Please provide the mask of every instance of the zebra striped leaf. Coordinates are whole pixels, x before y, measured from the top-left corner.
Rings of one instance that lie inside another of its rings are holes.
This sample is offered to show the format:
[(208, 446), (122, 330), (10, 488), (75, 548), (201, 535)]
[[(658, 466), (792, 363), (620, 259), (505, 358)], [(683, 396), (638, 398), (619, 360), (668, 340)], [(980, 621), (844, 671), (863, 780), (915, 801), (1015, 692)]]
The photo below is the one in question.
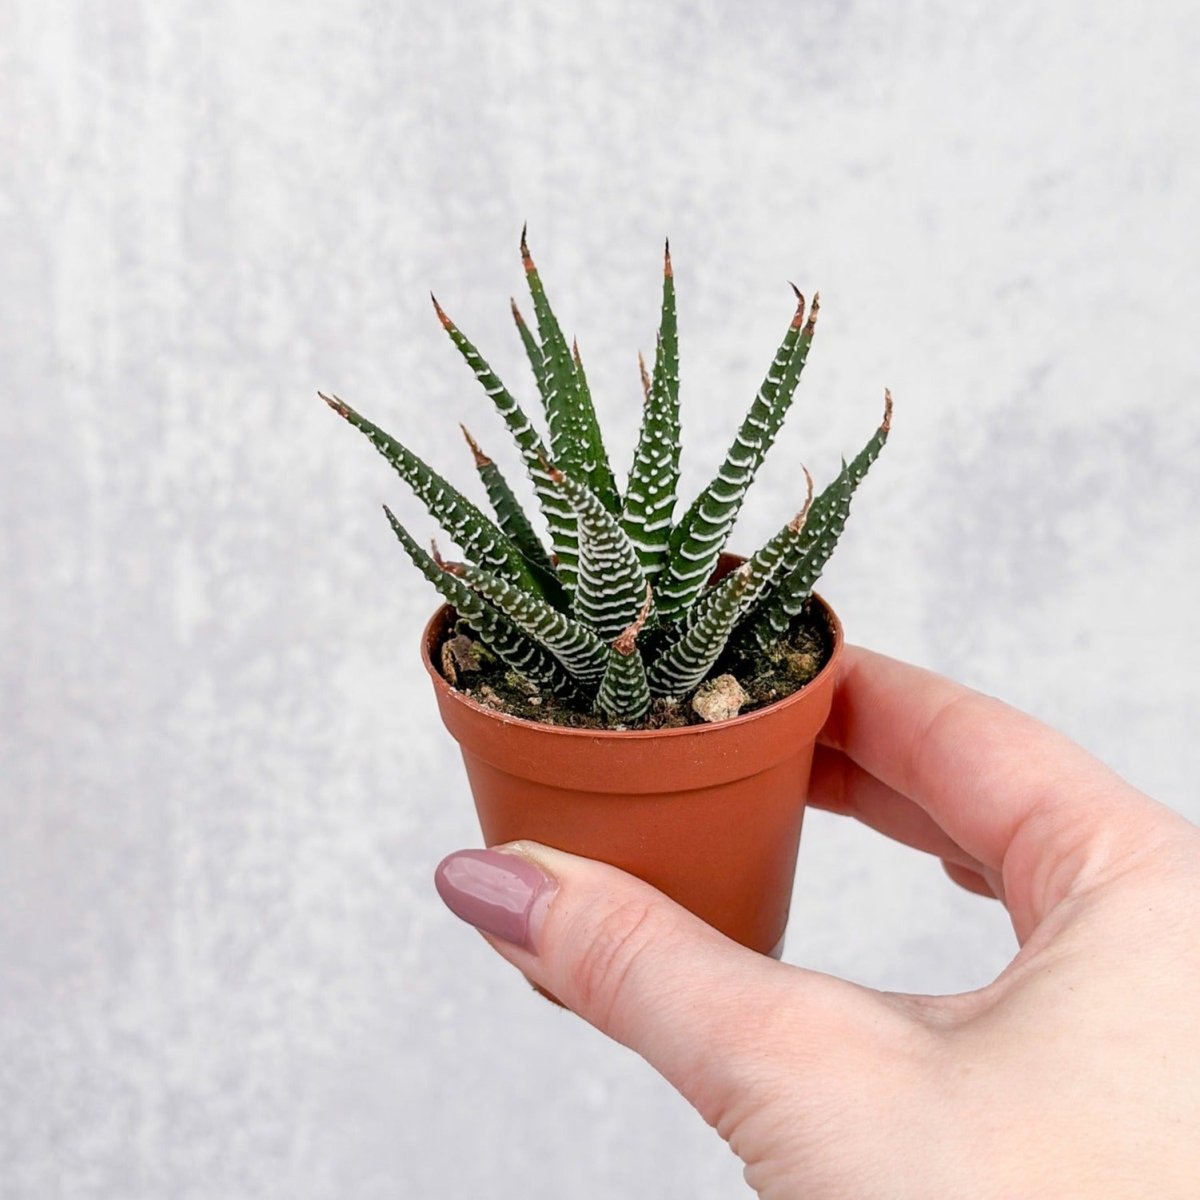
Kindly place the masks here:
[(491, 570), (518, 583), (522, 589), (541, 596), (544, 584), (513, 542), (469, 500), (406, 447), (338, 398), (319, 393), (322, 399), (336, 412), (364, 434), (424, 503), (432, 516), (440, 523), (469, 557), (484, 564)]
[(806, 526), (813, 503), (813, 480), (807, 468), (802, 467), (807, 482), (807, 495), (802, 508), (743, 565), (744, 580), (738, 579), (738, 572), (733, 572), (705, 592), (681, 619), (682, 628), (689, 629), (704, 617), (711, 607), (721, 603), (725, 591), (735, 587), (742, 588), (742, 598), (738, 618), (759, 600), (780, 576), (785, 564), (790, 561), (798, 546), (804, 544)]
[(542, 399), (544, 406), (549, 388), (549, 384), (546, 374), (546, 358), (514, 299), (510, 298), (511, 311), (537, 386), (538, 392)]
[(563, 491), (577, 514), (580, 541), (579, 574), (574, 600), (574, 614), (592, 628), (603, 641), (611, 642), (634, 622), (647, 592), (647, 583), (634, 548), (617, 521), (590, 489), (552, 466), (551, 477)]
[(748, 564), (744, 564), (730, 575), (731, 585), (720, 590), (720, 595), (700, 619), (654, 661), (648, 670), (648, 683), (652, 694), (677, 697), (685, 694), (700, 683), (724, 650), (729, 636), (743, 608), (744, 598), (752, 582)]
[(892, 399), (889, 391), (885, 391), (885, 411), (880, 427), (855, 458), (843, 467), (837, 478), (821, 494), (813, 504), (804, 534), (797, 546), (794, 560), (773, 591), (748, 613), (733, 640), (739, 647), (765, 649), (784, 635), (793, 619), (801, 612), (843, 531), (849, 514), (852, 497), (886, 442), (891, 427)]
[(502, 417), (521, 453), (549, 530), (554, 550), (556, 574), (568, 598), (573, 595), (578, 571), (578, 537), (574, 512), (560, 490), (554, 484), (545, 465), (547, 458), (546, 447), (524, 411), (471, 342), (466, 338), (434, 298), (434, 307), (444, 328)]
[(605, 643), (587, 626), (515, 587), (507, 581), (470, 563), (449, 568), (472, 589), (496, 607), (521, 631), (551, 653), (576, 680), (585, 685), (598, 684), (605, 668), (607, 649)]
[(520, 249), (540, 338), (544, 366), (538, 380), (544, 388), (543, 398), (553, 457), (560, 467), (585, 481), (610, 513), (620, 512), (620, 497), (607, 455), (583, 368), (576, 347), (573, 353), (550, 306), (544, 287), (529, 250), (526, 235), (523, 229)]
[(635, 621), (618, 636), (611, 646), (605, 671), (598, 693), (595, 708), (614, 722), (630, 723), (641, 718), (649, 708), (651, 699), (644, 661), (636, 643), (638, 635), (646, 623), (652, 607), (652, 592), (647, 585), (646, 599)]
[(504, 476), (493, 460), (484, 452), (466, 427), (460, 423), (460, 427), (473, 456), (477, 470), (483, 483), (500, 528), (532, 565), (539, 567), (553, 578), (553, 566), (542, 542), (531, 525), (528, 517)]
[(498, 611), (464, 583), (448, 572), (420, 547), (385, 504), (384, 511), (398, 539), (416, 566), (475, 633), (483, 644), (491, 650), (512, 670), (564, 698), (577, 702), (581, 699), (580, 690), (571, 676), (555, 658), (533, 640), (521, 632)]
[(628, 480), (622, 516), (623, 528), (634, 545), (647, 578), (654, 579), (664, 565), (677, 495), (681, 443), (679, 409), (679, 352), (674, 281), (669, 246), (665, 247), (662, 309), (652, 381), (647, 380), (644, 363), (640, 360), (645, 398), (640, 435)]

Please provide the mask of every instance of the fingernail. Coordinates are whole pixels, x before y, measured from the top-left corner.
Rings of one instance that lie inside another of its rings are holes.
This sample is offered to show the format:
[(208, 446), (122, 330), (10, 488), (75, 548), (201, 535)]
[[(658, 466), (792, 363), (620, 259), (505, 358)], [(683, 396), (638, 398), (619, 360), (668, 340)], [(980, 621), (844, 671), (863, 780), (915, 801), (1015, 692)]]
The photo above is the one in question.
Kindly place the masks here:
[(545, 907), (558, 884), (525, 858), (492, 850), (463, 850), (451, 854), (440, 863), (435, 873), (435, 884), (441, 898), (455, 915), (480, 930), (536, 953), (536, 940)]

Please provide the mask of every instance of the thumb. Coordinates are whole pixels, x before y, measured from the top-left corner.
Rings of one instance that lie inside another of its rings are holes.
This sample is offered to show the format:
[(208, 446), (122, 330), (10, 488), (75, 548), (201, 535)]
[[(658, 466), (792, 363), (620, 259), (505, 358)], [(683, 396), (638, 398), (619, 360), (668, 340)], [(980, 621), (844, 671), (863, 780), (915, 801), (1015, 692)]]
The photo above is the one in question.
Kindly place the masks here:
[(438, 891), (451, 910), (485, 934), (493, 947), (535, 984), (602, 1031), (640, 1054), (718, 1128), (745, 1102), (807, 1077), (814, 1108), (822, 1104), (820, 1081), (826, 1078), (839, 1092), (867, 1082), (878, 1068), (878, 1049), (902, 1027), (911, 1029), (913, 1018), (888, 997), (835, 978), (782, 964), (733, 942), (641, 880), (612, 867), (523, 840), (493, 850), (463, 850), (441, 862), (435, 876)]

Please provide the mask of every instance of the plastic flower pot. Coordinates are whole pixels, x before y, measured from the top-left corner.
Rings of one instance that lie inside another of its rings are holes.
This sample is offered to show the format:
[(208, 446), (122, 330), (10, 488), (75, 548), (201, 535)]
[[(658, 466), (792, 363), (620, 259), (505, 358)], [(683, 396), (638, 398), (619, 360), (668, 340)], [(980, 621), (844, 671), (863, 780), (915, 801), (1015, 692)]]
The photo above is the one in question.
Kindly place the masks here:
[[(828, 714), (843, 641), (840, 621), (824, 601), (814, 597), (830, 633), (831, 650), (825, 666), (808, 684), (780, 701), (723, 722), (651, 731), (611, 731), (562, 728), (513, 717), (481, 705), (450, 685), (437, 668), (438, 650), (454, 621), (453, 609), (443, 605), (426, 625), (421, 657), (432, 679), (442, 720), (460, 746), (484, 838), (488, 847), (524, 838), (610, 864), (643, 879), (737, 942), (764, 954), (780, 956), (787, 922), (815, 739)], [(719, 575), (741, 560), (724, 555)]]

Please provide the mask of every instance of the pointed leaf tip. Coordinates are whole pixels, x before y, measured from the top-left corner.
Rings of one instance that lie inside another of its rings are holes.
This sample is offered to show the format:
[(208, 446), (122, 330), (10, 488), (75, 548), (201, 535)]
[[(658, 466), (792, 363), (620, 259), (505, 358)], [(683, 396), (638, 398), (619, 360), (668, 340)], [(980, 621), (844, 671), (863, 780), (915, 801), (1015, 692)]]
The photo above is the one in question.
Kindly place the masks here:
[(626, 657), (632, 656), (636, 648), (636, 640), (638, 635), (644, 627), (649, 616), (653, 601), (653, 594), (651, 586), (648, 582), (646, 588), (646, 599), (634, 622), (621, 632), (613, 643), (612, 648), (618, 653)]
[(491, 464), (492, 460), (484, 453), (465, 425), (460, 422), (460, 428), (474, 456), (477, 468), (482, 468)]
[(454, 330), (454, 325), (439, 303), (435, 295), (431, 292), (430, 297), (438, 317), (444, 328), (448, 330)]
[[(794, 282), (789, 281), (789, 284), (797, 300), (797, 308), (792, 321), (792, 328), (799, 328), (804, 325), (805, 319), (805, 308), (806, 306), (805, 297)], [(816, 301), (814, 297), (814, 306)]]
[(522, 315), (515, 299), (510, 297), (510, 305), (512, 314), (515, 321), (518, 326), (523, 328), (527, 325)]
[(890, 432), (893, 407), (893, 401), (890, 389), (885, 388), (885, 404), (884, 415), (881, 427), (885, 434)]
[(435, 538), (430, 538), (430, 555), (437, 566), (442, 570), (451, 575), (458, 576), (462, 574), (462, 569), (461, 564), (446, 561), (442, 556)]
[(651, 398), (651, 381), (642, 352), (638, 351), (638, 359), (641, 382), (644, 398), (644, 402), (648, 404)]
[(335, 395), (328, 395), (322, 392), (318, 391), (318, 396), (334, 411), (344, 418), (348, 418), (351, 411), (349, 407)]
[(807, 322), (805, 326), (805, 331), (810, 337), (815, 328), (820, 306), (820, 299), (819, 292), (814, 292)]
[(528, 272), (532, 272), (536, 269), (528, 246), (527, 237), (527, 225), (522, 228), (520, 247), (520, 251), (524, 268)]
[(670, 254), (669, 237), (664, 241), (664, 275), (669, 278), (673, 278), (673, 268)]
[(800, 533), (803, 529), (813, 501), (814, 486), (812, 477), (806, 466), (801, 466), (806, 479), (807, 493), (805, 502), (802, 508), (789, 523), (789, 527), (793, 533)]

